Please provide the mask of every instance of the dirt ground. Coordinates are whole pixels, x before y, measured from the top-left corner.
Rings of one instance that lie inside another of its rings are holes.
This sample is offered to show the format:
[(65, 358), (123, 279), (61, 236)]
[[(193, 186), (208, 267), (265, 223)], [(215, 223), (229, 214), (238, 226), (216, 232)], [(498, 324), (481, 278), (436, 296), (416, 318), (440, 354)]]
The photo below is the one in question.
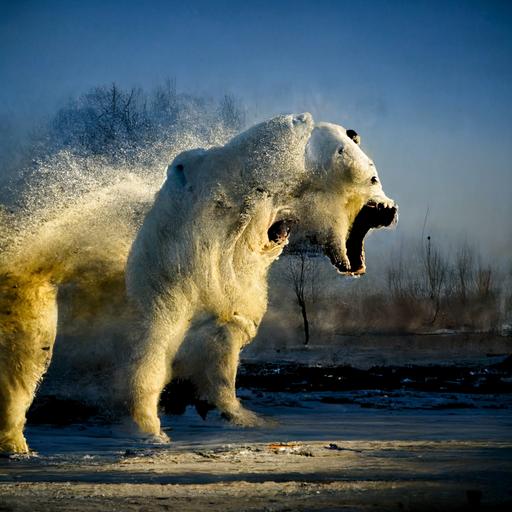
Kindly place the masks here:
[(506, 510), (507, 503), (512, 506), (511, 463), (512, 443), (461, 441), (414, 442), (394, 441), (317, 441), (309, 442), (236, 444), (205, 449), (129, 451), (114, 461), (95, 461), (94, 457), (80, 461), (25, 460), (11, 461), (1, 469), (0, 500), (2, 511), (119, 510), (133, 511), (174, 510), (190, 511), (215, 510), (419, 510)]
[[(369, 392), (352, 393), (353, 403), (325, 403), (318, 400), (319, 396), (306, 394), (264, 394), (246, 402), (261, 414), (271, 414), (277, 424), (264, 429), (246, 430), (228, 426), (215, 413), (203, 422), (190, 406), (184, 416), (164, 417), (164, 426), (173, 438), (172, 444), (155, 446), (124, 437), (110, 426), (90, 424), (61, 427), (38, 425), (29, 427), (27, 434), (32, 447), (39, 452), (37, 456), (0, 459), (0, 511), (146, 511), (169, 510), (190, 511), (217, 510), (221, 511), (370, 510), (446, 511), (455, 510), (510, 510), (512, 506), (512, 417), (508, 396), (495, 395), (492, 403), (487, 395), (479, 408), (479, 397), (474, 397), (470, 407), (438, 408), (441, 398), (425, 395), (396, 399), (389, 409), (366, 407)], [(435, 408), (427, 409), (428, 400), (434, 400)], [(452, 405), (458, 397), (450, 395)]]
[[(244, 369), (241, 374), (239, 394), (246, 406), (271, 420), (264, 429), (242, 429), (229, 425), (214, 411), (203, 421), (191, 405), (180, 416), (170, 414), (177, 406), (163, 401), (163, 428), (173, 439), (169, 445), (152, 445), (129, 436), (124, 428), (88, 416), (78, 402), (63, 402), (55, 399), (39, 400), (26, 433), (30, 445), (38, 455), (0, 459), (0, 512), (105, 511), (217, 511), (413, 511), (512, 510), (512, 401), (510, 359), (477, 367), (411, 367), (375, 368), (364, 372), (348, 367), (328, 368), (267, 365)], [(56, 420), (75, 417), (71, 424), (55, 425)]]

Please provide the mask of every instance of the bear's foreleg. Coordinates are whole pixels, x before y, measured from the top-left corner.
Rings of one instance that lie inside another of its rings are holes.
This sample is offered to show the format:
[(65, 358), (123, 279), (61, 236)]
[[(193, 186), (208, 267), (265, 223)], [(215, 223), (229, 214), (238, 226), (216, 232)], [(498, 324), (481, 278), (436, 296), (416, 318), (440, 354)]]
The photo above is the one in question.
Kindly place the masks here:
[(141, 344), (130, 364), (129, 375), (127, 381), (128, 386), (129, 406), (130, 413), (133, 420), (142, 434), (149, 435), (161, 441), (169, 441), (168, 437), (161, 430), (160, 420), (158, 414), (158, 405), (160, 396), (165, 386), (171, 379), (172, 360), (183, 338), (188, 325), (187, 320), (183, 319), (173, 323), (166, 321), (156, 321), (147, 327), (146, 331), (140, 339)]
[(2, 276), (0, 280), (0, 453), (24, 453), (29, 451), (23, 432), (26, 419), (26, 413), (32, 402), (38, 385), (50, 362), (57, 329), (57, 288), (43, 277), (35, 276), (21, 280), (10, 276)]

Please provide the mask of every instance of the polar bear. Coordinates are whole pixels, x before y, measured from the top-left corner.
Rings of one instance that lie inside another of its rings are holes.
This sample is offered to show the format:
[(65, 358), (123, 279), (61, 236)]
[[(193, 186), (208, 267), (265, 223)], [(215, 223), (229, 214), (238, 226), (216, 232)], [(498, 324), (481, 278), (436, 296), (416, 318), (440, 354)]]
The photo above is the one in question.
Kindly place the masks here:
[(357, 134), (340, 126), (324, 123), (315, 126), (310, 114), (282, 116), (252, 128), (222, 147), (183, 153), (169, 167), (168, 176), (131, 249), (126, 272), (128, 294), (140, 315), (139, 328), (132, 342), (134, 357), (128, 371), (130, 413), (141, 431), (162, 438), (157, 410), (160, 393), (172, 377), (187, 378), (195, 386), (199, 399), (212, 405), (236, 425), (251, 426), (262, 422), (255, 414), (243, 408), (236, 396), (235, 382), (240, 352), (255, 336), (267, 306), (267, 275), (270, 265), (279, 257), (288, 241), (292, 225), (313, 243), (320, 245), (340, 273), (358, 275), (365, 273), (363, 240), (369, 229), (389, 225), (396, 220), (397, 206), (384, 193), (374, 164), (359, 147)]
[[(110, 309), (109, 327), (122, 334), (118, 368), (112, 387), (142, 433), (162, 439), (157, 407), (161, 390), (173, 378), (187, 378), (194, 383), (199, 398), (218, 408), (229, 419), (239, 425), (255, 425), (261, 420), (241, 406), (234, 389), (240, 349), (253, 339), (267, 307), (267, 270), (283, 251), (291, 232), (321, 246), (339, 273), (357, 275), (365, 272), (363, 239), (369, 229), (389, 225), (396, 220), (397, 206), (385, 196), (372, 161), (360, 149), (356, 132), (331, 124), (315, 124), (310, 114), (278, 116), (249, 129), (219, 148), (189, 150), (177, 156), (167, 170), (167, 179), (150, 207), (135, 187), (118, 186), (116, 193), (87, 208), (77, 207), (72, 219), (47, 225), (23, 245), (0, 252), (0, 452), (25, 452), (29, 450), (23, 434), (25, 415), (50, 360), (57, 330), (57, 319), (70, 311), (74, 330), (93, 320), (92, 312)], [(66, 303), (70, 290), (78, 296), (79, 309)], [(139, 212), (146, 217), (135, 238)], [(66, 327), (59, 319), (59, 332)]]

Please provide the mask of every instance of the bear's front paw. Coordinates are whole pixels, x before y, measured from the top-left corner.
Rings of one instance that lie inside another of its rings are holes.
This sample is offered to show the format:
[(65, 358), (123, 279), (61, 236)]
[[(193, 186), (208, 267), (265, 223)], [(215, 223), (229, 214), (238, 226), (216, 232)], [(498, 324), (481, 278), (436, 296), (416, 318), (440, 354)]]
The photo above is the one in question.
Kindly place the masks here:
[(168, 444), (171, 442), (171, 438), (167, 434), (162, 431), (158, 433), (147, 433), (139, 431), (132, 436), (139, 440), (145, 444)]
[(166, 434), (163, 431), (158, 434), (146, 434), (142, 433), (137, 436), (141, 443), (145, 445), (167, 445), (171, 443), (171, 438)]
[(22, 434), (11, 435), (5, 434), (0, 434), (0, 454), (4, 455), (29, 453), (29, 449), (26, 440)]
[(165, 444), (170, 443), (171, 440), (168, 435), (161, 430), (159, 418), (147, 415), (145, 416), (141, 415), (126, 418), (125, 419), (121, 426), (121, 432), (122, 432), (129, 436), (150, 444)]
[(234, 425), (244, 427), (259, 427), (268, 426), (270, 422), (252, 411), (249, 410), (242, 407), (240, 407), (232, 411), (224, 412), (221, 415)]

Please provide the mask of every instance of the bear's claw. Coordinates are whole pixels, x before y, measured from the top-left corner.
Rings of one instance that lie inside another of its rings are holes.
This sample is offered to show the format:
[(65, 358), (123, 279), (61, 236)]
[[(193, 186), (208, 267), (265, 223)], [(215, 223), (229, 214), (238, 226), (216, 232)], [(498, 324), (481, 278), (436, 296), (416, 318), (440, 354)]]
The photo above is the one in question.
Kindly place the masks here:
[(244, 427), (248, 428), (259, 427), (263, 427), (269, 424), (267, 420), (250, 410), (241, 407), (233, 412), (223, 412), (222, 416), (226, 419), (232, 424), (236, 426)]

